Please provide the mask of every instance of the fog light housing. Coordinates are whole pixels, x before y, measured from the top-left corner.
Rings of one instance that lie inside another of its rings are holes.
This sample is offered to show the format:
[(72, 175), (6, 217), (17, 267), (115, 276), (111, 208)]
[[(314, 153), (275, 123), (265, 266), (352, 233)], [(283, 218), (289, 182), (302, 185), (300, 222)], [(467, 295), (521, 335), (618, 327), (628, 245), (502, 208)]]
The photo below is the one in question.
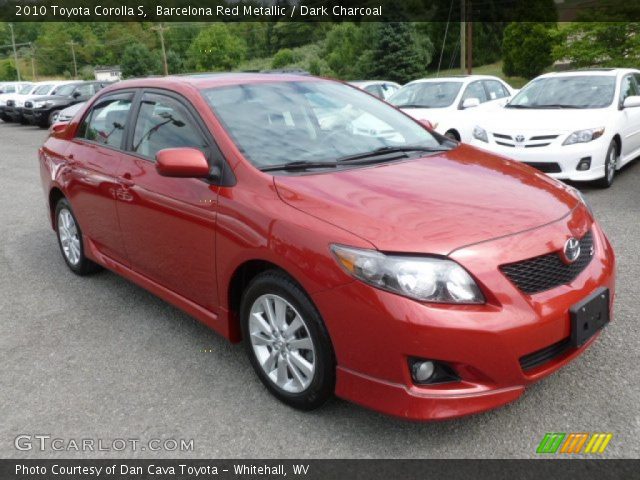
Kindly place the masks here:
[(583, 157), (585, 158), (581, 158), (578, 164), (577, 169), (579, 171), (585, 171), (590, 169), (591, 163), (591, 157)]
[(444, 363), (431, 360), (416, 358), (409, 359), (409, 365), (412, 381), (418, 385), (433, 384), (458, 381), (459, 377), (455, 373), (452, 368), (445, 364)]

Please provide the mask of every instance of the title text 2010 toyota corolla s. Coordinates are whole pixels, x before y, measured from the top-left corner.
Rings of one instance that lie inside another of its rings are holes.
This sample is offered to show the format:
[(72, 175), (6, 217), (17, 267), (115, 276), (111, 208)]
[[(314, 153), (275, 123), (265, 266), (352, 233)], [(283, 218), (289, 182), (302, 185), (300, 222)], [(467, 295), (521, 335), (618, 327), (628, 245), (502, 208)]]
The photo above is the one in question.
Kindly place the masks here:
[(614, 293), (614, 254), (608, 241), (577, 191), (527, 167), (443, 138), (382, 101), (340, 82), (291, 75), (225, 74), (131, 80), (107, 88), (87, 104), (68, 125), (56, 125), (40, 152), (41, 174), (53, 226), (69, 269), (82, 276), (105, 266), (182, 309), (234, 342), (244, 340), (252, 364), (262, 382), (279, 399), (302, 410), (317, 407), (333, 394), (388, 414), (414, 419), (440, 419), (484, 411), (516, 399), (529, 384), (562, 367), (588, 347), (609, 320)]

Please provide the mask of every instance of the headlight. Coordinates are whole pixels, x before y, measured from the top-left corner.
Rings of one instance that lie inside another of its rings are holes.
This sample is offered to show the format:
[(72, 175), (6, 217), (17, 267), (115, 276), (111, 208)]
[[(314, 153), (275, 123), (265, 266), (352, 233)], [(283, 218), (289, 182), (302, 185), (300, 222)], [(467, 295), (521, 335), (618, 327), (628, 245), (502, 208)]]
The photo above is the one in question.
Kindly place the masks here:
[(465, 269), (453, 261), (447, 259), (431, 257), (417, 257), (394, 255), (386, 255), (380, 252), (337, 245), (332, 245), (331, 249), (341, 266), (352, 276), (372, 286), (421, 301), (443, 303), (472, 304), (483, 304), (485, 300), (478, 286)]
[(569, 135), (562, 145), (569, 145), (579, 143), (586, 143), (596, 139), (602, 136), (604, 132), (604, 127), (600, 127), (598, 128), (588, 129), (576, 131)]
[(473, 137), (478, 140), (488, 143), (488, 136), (486, 131), (482, 128), (478, 126), (475, 126), (473, 130)]
[(4, 106), (6, 105), (6, 101), (4, 100), (0, 100), (0, 106)]

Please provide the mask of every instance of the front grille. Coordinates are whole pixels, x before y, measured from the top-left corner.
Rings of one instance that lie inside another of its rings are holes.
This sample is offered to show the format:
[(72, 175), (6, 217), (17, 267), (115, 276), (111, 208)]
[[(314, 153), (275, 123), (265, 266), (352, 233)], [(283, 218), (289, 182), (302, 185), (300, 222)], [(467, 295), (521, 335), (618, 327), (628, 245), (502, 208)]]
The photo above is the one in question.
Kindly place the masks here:
[(551, 144), (550, 140), (554, 140), (560, 136), (556, 134), (532, 136), (528, 138), (523, 137), (516, 142), (516, 137), (508, 134), (492, 132), (495, 142), (499, 145), (509, 147), (520, 147), (529, 148), (544, 147)]
[(559, 252), (555, 252), (514, 263), (501, 266), (500, 270), (523, 292), (530, 295), (548, 290), (570, 283), (583, 271), (590, 262), (593, 256), (593, 242), (592, 233), (588, 232), (580, 241), (580, 255), (572, 264), (566, 264), (562, 259)]
[(522, 162), (544, 173), (561, 173), (561, 168), (559, 164), (552, 162), (546, 163), (548, 162)]
[(532, 369), (546, 363), (563, 354), (570, 348), (570, 338), (565, 339), (532, 353), (526, 355), (520, 358), (519, 362), (521, 367), (524, 371)]

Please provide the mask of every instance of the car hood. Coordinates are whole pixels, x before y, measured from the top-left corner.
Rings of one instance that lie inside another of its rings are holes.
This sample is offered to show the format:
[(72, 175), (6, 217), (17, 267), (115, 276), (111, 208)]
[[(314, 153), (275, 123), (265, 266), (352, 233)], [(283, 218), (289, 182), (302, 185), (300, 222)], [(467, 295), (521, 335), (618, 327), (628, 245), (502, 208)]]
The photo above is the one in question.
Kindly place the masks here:
[(577, 130), (584, 129), (602, 127), (606, 125), (609, 114), (609, 109), (529, 109), (502, 108), (491, 111), (484, 111), (485, 115), (474, 116), (479, 126), (492, 133), (524, 133), (531, 132), (570, 133)]
[(50, 95), (41, 95), (39, 96), (34, 96), (28, 100), (37, 101), (62, 101), (67, 100), (70, 98), (66, 96)]
[(274, 177), (276, 188), (283, 201), (293, 207), (360, 236), (382, 251), (418, 253), (447, 254), (460, 247), (512, 234), (553, 222), (567, 215), (579, 202), (567, 187), (523, 164), (507, 160), (465, 145), (461, 145), (452, 151), (415, 159), (329, 173), (301, 175), (283, 175)]

